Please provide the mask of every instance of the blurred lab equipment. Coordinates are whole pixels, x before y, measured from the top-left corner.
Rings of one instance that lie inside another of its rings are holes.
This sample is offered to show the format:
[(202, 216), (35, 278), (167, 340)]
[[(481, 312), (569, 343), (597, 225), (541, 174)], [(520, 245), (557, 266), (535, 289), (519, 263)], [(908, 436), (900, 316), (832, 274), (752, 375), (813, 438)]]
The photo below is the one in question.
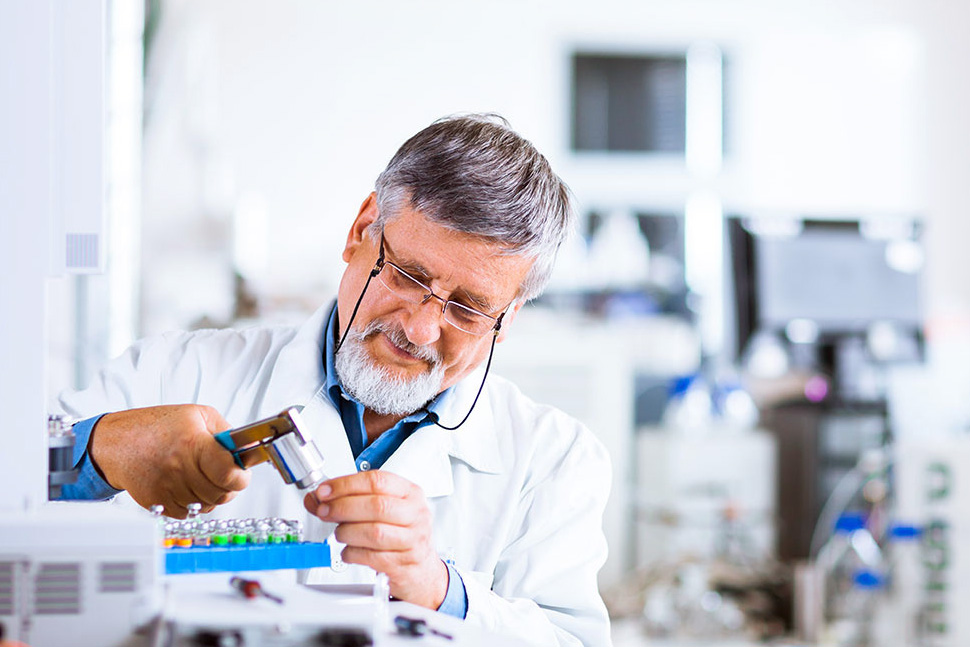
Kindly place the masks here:
[(823, 504), (864, 453), (892, 443), (886, 375), (892, 366), (923, 361), (922, 317), (919, 294), (922, 267), (921, 224), (913, 218), (890, 217), (844, 220), (818, 220), (781, 216), (727, 218), (733, 276), (735, 353), (747, 375), (769, 386), (759, 399), (762, 427), (775, 435), (779, 445), (779, 557), (784, 560), (804, 560), (810, 557), (812, 532), (818, 525)]
[(743, 525), (748, 555), (754, 561), (774, 556), (775, 481), (777, 448), (771, 435), (757, 428), (757, 410), (751, 398), (731, 373), (710, 379), (704, 370), (671, 380), (670, 393), (661, 425), (640, 426), (637, 431), (636, 501), (638, 564), (648, 564), (686, 554), (706, 558), (714, 557), (724, 544), (731, 545), (731, 538), (723, 533)]
[(965, 477), (970, 461), (970, 437), (964, 432), (931, 439), (907, 439), (894, 446), (895, 512), (900, 524), (920, 528), (920, 538), (894, 542), (893, 574), (898, 587), (892, 590), (899, 620), (905, 624), (905, 635), (916, 631), (917, 644), (952, 647), (970, 644), (970, 616), (965, 612), (970, 606), (970, 528), (966, 512), (970, 507), (970, 481)]
[(710, 429), (704, 433), (678, 434), (666, 428), (640, 428), (637, 435), (637, 563), (646, 565), (687, 555), (710, 558), (718, 553), (719, 545), (730, 540), (723, 534), (743, 526), (748, 556), (753, 560), (768, 559), (774, 555), (776, 501), (775, 497), (776, 447), (772, 436), (762, 430)]
[(821, 643), (847, 647), (868, 647), (872, 641), (872, 622), (885, 582), (882, 551), (867, 528), (864, 515), (857, 513), (845, 513), (837, 520), (833, 534), (819, 552), (817, 563), (822, 575), (823, 611)]
[(95, 509), (79, 504), (47, 504), (49, 493), (70, 480), (64, 454), (73, 443), (58, 420), (50, 434), (46, 408), (48, 360), (48, 278), (96, 272), (104, 269), (106, 98), (105, 57), (107, 26), (104, 0), (81, 0), (71, 3), (47, 1), (3, 5), (0, 23), (0, 71), (16, 101), (5, 103), (0, 135), (6, 153), (0, 160), (0, 176), (16, 179), (5, 187), (5, 214), (18, 234), (0, 237), (0, 250), (9, 268), (0, 275), (0, 300), (8, 315), (0, 342), (0, 354), (4, 359), (0, 397), (7, 433), (0, 459), (0, 618), (8, 639), (38, 645), (63, 644), (65, 636), (79, 636), (92, 645), (116, 644), (151, 613), (156, 592), (157, 550), (151, 518), (110, 507)]
[(75, 445), (75, 438), (71, 421), (65, 416), (57, 414), (48, 415), (48, 449), (49, 479), (48, 492), (51, 499), (59, 498), (61, 493), (61, 486), (76, 483), (79, 472), (73, 466), (73, 456)]
[(922, 561), (921, 557), (923, 529), (918, 525), (903, 521), (895, 521), (890, 528), (889, 535), (883, 550), (886, 581), (886, 597), (883, 607), (874, 619), (874, 642), (880, 645), (889, 644), (893, 641), (901, 645), (918, 645), (926, 635), (924, 621), (927, 610), (923, 605), (923, 594)]
[(647, 636), (671, 640), (732, 640), (759, 639), (781, 635), (786, 625), (782, 600), (789, 585), (787, 570), (775, 560), (775, 494), (776, 446), (771, 434), (756, 428), (757, 412), (748, 395), (730, 373), (713, 380), (699, 371), (671, 381), (670, 395), (661, 425), (639, 426), (636, 436), (636, 464), (634, 494), (636, 567), (625, 581), (603, 593), (613, 618), (638, 617)]
[(417, 618), (411, 618), (403, 616), (398, 616), (393, 620), (398, 633), (405, 636), (417, 637), (430, 634), (446, 640), (453, 640), (453, 636), (443, 633), (428, 625), (427, 621)]
[(908, 443), (880, 452), (867, 452), (836, 486), (824, 507), (812, 543), (818, 558), (803, 568), (795, 589), (795, 606), (803, 611), (797, 630), (801, 638), (824, 645), (906, 647), (913, 645), (964, 645), (969, 625), (955, 609), (964, 609), (969, 592), (961, 585), (968, 572), (960, 541), (963, 534), (960, 507), (970, 501), (970, 491), (953, 480), (954, 468), (964, 468), (970, 458), (970, 442), (960, 436), (931, 442)]

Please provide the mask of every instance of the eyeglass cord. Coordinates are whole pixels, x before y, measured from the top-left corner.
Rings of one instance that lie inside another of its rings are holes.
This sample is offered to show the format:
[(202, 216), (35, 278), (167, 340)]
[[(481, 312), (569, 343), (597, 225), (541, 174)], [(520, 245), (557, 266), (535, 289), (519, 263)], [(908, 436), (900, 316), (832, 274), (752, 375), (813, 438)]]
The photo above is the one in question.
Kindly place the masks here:
[[(485, 382), (489, 372), (500, 327), (505, 313), (503, 312), (497, 319), (493, 334), (489, 355), (482, 381), (471, 406), (461, 422), (454, 426), (445, 426), (438, 421), (438, 416), (425, 406), (417, 411), (423, 411), (431, 417), (434, 424), (443, 429), (450, 431), (456, 430), (468, 420), (478, 401), (483, 390)], [(369, 274), (364, 286), (357, 300), (344, 332), (335, 348), (335, 355), (341, 348), (350, 330), (371, 280), (379, 274), (384, 265), (384, 255), (383, 246), (381, 246), (379, 257), (374, 267)]]

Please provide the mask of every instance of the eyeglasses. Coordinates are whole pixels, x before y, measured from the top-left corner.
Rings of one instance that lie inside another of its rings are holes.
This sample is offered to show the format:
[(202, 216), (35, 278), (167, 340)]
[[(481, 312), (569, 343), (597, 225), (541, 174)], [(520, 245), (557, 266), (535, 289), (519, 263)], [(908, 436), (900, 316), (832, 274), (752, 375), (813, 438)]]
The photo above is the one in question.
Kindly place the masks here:
[[(381, 276), (380, 281), (389, 291), (403, 299), (416, 304), (422, 304), (433, 297), (443, 302), (442, 312), (445, 319), (449, 324), (465, 332), (475, 335), (485, 335), (490, 329), (493, 333), (488, 359), (479, 389), (467, 413), (457, 425), (449, 426), (441, 424), (436, 415), (432, 416), (433, 423), (443, 429), (451, 431), (459, 428), (468, 420), (478, 401), (483, 389), (491, 364), (499, 331), (508, 305), (497, 318), (435, 295), (431, 289), (391, 262), (385, 260), (385, 247), (384, 234), (382, 229), (379, 256), (358, 297), (343, 334), (337, 343), (335, 352), (339, 352), (347, 337), (372, 279), (376, 276)], [(392, 270), (383, 272), (388, 266)]]
[(497, 334), (500, 329), (504, 312), (497, 317), (494, 317), (449, 299), (449, 301), (435, 294), (431, 288), (417, 279), (400, 267), (385, 258), (385, 239), (382, 231), (380, 243), (380, 254), (372, 274), (377, 276), (383, 286), (394, 295), (413, 304), (423, 305), (433, 298), (442, 303), (441, 312), (445, 321), (455, 328), (472, 335), (480, 336), (492, 331)]

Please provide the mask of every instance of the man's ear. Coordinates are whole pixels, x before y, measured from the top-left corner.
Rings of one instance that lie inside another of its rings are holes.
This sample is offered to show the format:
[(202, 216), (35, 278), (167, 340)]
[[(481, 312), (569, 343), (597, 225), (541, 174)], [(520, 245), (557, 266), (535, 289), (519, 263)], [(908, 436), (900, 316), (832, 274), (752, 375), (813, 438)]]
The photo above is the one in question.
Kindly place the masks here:
[(347, 236), (345, 247), (341, 256), (348, 264), (356, 251), (367, 237), (367, 228), (377, 219), (379, 212), (377, 205), (375, 192), (371, 192), (363, 202)]
[(509, 328), (516, 316), (519, 310), (525, 302), (521, 300), (516, 300), (506, 312), (506, 313), (502, 320), (502, 325), (498, 335), (497, 342), (502, 342), (505, 338)]

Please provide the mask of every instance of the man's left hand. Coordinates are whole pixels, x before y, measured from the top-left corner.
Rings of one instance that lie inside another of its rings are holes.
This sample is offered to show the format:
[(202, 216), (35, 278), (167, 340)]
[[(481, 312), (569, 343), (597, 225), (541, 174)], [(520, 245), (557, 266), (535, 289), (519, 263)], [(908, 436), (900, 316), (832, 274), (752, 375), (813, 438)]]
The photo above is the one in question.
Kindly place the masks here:
[(448, 585), (448, 570), (434, 548), (432, 537), (432, 516), (421, 489), (406, 479), (389, 472), (374, 470), (354, 474), (326, 481), (303, 499), (306, 509), (324, 521), (338, 523), (334, 538), (345, 545), (341, 558), (346, 562), (368, 566), (389, 576), (390, 594), (398, 599), (436, 610), (444, 599)]

